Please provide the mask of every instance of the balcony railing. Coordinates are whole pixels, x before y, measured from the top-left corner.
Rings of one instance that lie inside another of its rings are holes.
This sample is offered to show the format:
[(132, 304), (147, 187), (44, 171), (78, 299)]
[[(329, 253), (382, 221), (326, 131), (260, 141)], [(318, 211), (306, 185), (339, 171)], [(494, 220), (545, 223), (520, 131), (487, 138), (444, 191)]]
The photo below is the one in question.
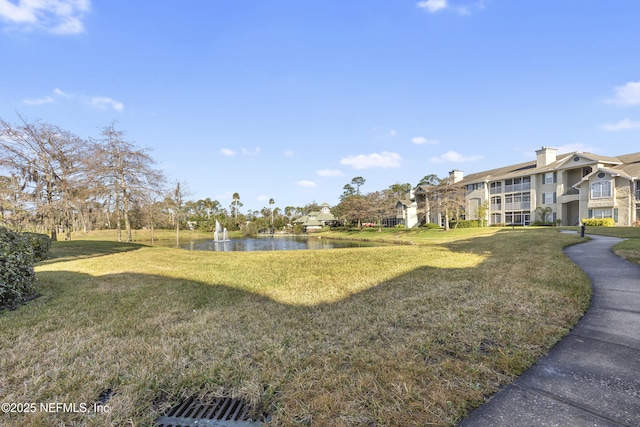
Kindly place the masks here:
[(529, 183), (523, 183), (519, 184), (505, 185), (505, 188), (504, 193), (517, 192), (526, 190), (530, 190), (531, 184)]
[(523, 210), (530, 209), (530, 202), (514, 202), (510, 203), (505, 203), (505, 210)]
[(493, 211), (498, 211), (502, 210), (502, 205), (500, 204), (491, 204), (490, 206), (490, 210)]
[(502, 187), (494, 187), (490, 188), (490, 194), (498, 194), (502, 193)]
[(579, 194), (579, 190), (576, 188), (572, 188), (574, 187), (570, 188), (561, 195), (575, 195)]

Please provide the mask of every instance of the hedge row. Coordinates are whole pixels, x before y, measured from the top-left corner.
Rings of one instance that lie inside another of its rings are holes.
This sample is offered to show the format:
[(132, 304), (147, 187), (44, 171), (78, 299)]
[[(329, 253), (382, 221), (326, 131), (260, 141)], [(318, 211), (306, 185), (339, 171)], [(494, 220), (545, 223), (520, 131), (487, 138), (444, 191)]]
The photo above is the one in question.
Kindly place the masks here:
[(17, 233), (0, 226), (0, 309), (15, 307), (35, 294), (36, 275), (33, 266), (34, 262), (45, 258), (51, 243), (50, 239), (45, 235), (33, 233)]
[(582, 224), (586, 226), (606, 226), (611, 227), (615, 226), (615, 222), (613, 218), (591, 218), (589, 219), (582, 219)]

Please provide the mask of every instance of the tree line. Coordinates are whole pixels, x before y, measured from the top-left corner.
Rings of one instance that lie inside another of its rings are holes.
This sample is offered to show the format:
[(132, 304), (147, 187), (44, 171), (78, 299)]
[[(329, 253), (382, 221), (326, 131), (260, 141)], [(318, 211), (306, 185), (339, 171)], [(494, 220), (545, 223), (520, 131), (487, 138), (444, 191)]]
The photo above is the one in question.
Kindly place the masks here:
[[(372, 223), (381, 226), (387, 226), (404, 225), (397, 221), (403, 203), (409, 205), (415, 201), (419, 225), (425, 225), (434, 219), (432, 214), (439, 213), (442, 217), (445, 229), (448, 229), (450, 220), (462, 218), (465, 212), (465, 189), (454, 182), (453, 177), (438, 178), (434, 173), (425, 176), (414, 186), (409, 183), (397, 183), (390, 186), (386, 189), (365, 193), (360, 190), (366, 182), (362, 176), (355, 177), (343, 187), (343, 193), (340, 197), (340, 203), (331, 210), (345, 224), (355, 225), (359, 227), (364, 223)], [(412, 191), (419, 187), (423, 188), (422, 197), (412, 196)]]
[[(62, 233), (68, 239), (72, 230), (88, 231), (92, 229), (113, 228), (118, 230), (118, 240), (122, 240), (123, 228), (126, 241), (131, 241), (131, 229), (146, 225), (157, 210), (167, 212), (176, 208), (163, 199), (165, 178), (162, 172), (154, 167), (155, 163), (146, 148), (140, 148), (125, 138), (125, 134), (112, 123), (102, 129), (99, 138), (84, 139), (57, 126), (37, 120), (30, 121), (19, 115), (19, 122), (15, 125), (0, 118), (0, 218), (2, 223), (18, 230), (30, 230), (48, 233), (54, 241)], [(163, 200), (163, 205), (159, 207), (158, 200)]]
[[(239, 209), (243, 206), (239, 193), (234, 193), (232, 201), (227, 210), (219, 201), (208, 198), (194, 201), (186, 200), (188, 193), (186, 184), (178, 182), (168, 184), (164, 172), (157, 168), (148, 148), (142, 148), (126, 138), (126, 134), (113, 122), (101, 129), (98, 137), (85, 139), (59, 127), (39, 120), (29, 120), (18, 114), (19, 121), (14, 124), (0, 118), (0, 224), (19, 231), (24, 230), (48, 233), (54, 241), (60, 235), (69, 240), (73, 230), (86, 232), (97, 229), (116, 229), (118, 241), (132, 241), (132, 229), (149, 228), (192, 228), (212, 232), (217, 221), (230, 230), (244, 229), (247, 234), (265, 230), (281, 230), (290, 228), (294, 219), (321, 208), (316, 202), (301, 206), (275, 207), (275, 199), (269, 199), (269, 206), (242, 214)], [(407, 198), (412, 187), (410, 183), (392, 185), (387, 189), (366, 193), (361, 190), (366, 181), (363, 177), (355, 177), (343, 189), (339, 204), (332, 208), (332, 212), (342, 225), (360, 225), (364, 222), (381, 224), (385, 218), (395, 217), (397, 201)], [(455, 211), (460, 205), (450, 201), (459, 195), (446, 179), (439, 179), (434, 175), (428, 175), (417, 185), (428, 185), (440, 190), (429, 200), (433, 208)], [(450, 187), (455, 197), (446, 196)]]

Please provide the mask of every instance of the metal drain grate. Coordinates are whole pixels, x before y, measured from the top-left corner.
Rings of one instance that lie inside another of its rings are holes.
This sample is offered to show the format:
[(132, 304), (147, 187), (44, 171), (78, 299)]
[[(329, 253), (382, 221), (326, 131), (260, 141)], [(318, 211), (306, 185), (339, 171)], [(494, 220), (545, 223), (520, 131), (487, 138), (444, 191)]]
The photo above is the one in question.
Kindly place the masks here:
[(204, 402), (194, 397), (192, 397), (169, 410), (166, 415), (159, 417), (154, 424), (155, 427), (181, 427), (204, 426), (227, 427), (251, 427), (262, 426), (264, 420), (255, 420), (251, 418), (249, 406), (241, 399), (227, 398), (219, 398), (209, 403)]

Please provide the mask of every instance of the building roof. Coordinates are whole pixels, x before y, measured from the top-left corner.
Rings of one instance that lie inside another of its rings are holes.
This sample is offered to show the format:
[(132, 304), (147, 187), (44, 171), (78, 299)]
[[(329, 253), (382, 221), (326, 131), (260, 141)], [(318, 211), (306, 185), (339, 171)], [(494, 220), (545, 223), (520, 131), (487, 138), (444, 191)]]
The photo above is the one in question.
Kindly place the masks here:
[(301, 217), (295, 220), (294, 223), (300, 223), (306, 226), (313, 225), (321, 225), (323, 221), (325, 222), (332, 221), (336, 221), (336, 218), (330, 213), (326, 213), (315, 211)]
[(617, 157), (624, 163), (617, 168), (624, 171), (633, 178), (638, 179), (640, 178), (640, 153), (633, 153), (631, 154), (623, 155)]
[(635, 153), (612, 157), (580, 152), (574, 152), (557, 156), (556, 160), (545, 166), (538, 167), (536, 160), (470, 174), (464, 177), (458, 184), (465, 185), (474, 183), (495, 181), (504, 179), (530, 175), (564, 169), (568, 160), (577, 155), (590, 161), (603, 164), (608, 170), (615, 171), (615, 173), (630, 179), (638, 179), (640, 176), (640, 153)]

